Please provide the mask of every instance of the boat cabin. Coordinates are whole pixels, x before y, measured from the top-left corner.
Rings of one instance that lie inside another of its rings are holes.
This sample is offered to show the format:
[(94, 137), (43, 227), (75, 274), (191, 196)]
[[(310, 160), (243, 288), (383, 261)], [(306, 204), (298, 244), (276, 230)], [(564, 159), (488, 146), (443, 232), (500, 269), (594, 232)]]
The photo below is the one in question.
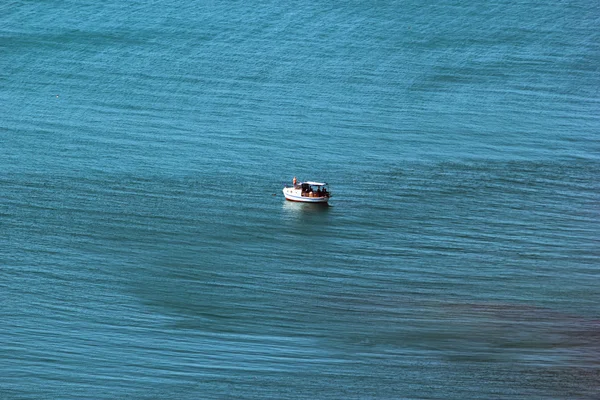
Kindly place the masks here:
[(296, 189), (301, 191), (301, 196), (306, 197), (329, 197), (329, 192), (327, 188), (327, 183), (313, 182), (299, 182), (293, 187)]

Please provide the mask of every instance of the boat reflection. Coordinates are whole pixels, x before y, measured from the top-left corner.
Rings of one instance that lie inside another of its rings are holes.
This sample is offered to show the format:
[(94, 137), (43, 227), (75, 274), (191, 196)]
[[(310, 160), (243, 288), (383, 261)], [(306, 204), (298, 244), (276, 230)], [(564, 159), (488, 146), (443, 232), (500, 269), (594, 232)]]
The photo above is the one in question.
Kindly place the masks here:
[(299, 217), (309, 215), (319, 215), (328, 213), (331, 208), (328, 203), (307, 203), (288, 201), (284, 201), (282, 204), (285, 213), (295, 217)]

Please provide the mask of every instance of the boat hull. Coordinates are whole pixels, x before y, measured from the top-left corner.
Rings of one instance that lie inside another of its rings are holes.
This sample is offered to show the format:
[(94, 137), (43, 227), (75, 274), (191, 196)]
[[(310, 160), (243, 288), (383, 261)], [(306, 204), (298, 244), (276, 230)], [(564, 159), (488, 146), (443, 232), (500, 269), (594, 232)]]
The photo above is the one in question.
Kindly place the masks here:
[(309, 203), (327, 203), (329, 199), (329, 196), (315, 197), (309, 197), (301, 195), (300, 191), (287, 188), (284, 188), (283, 191), (286, 200), (291, 201)]

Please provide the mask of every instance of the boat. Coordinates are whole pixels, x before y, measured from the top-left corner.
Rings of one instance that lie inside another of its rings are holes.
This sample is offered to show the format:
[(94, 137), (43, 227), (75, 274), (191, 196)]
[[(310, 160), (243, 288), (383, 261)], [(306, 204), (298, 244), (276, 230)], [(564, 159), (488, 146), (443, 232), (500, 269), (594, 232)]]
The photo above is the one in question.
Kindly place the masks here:
[(294, 177), (292, 186), (285, 186), (283, 189), (283, 193), (286, 199), (286, 200), (299, 202), (312, 203), (327, 203), (331, 196), (328, 188), (328, 184), (324, 182), (317, 182), (313, 181), (299, 182)]

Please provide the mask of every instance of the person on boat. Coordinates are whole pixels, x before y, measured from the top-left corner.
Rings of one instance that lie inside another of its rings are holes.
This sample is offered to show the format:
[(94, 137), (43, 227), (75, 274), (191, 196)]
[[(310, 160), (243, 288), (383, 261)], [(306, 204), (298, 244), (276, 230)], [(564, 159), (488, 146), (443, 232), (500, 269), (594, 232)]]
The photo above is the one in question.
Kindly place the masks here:
[(297, 183), (297, 178), (295, 177), (293, 177), (293, 185), (295, 186)]

